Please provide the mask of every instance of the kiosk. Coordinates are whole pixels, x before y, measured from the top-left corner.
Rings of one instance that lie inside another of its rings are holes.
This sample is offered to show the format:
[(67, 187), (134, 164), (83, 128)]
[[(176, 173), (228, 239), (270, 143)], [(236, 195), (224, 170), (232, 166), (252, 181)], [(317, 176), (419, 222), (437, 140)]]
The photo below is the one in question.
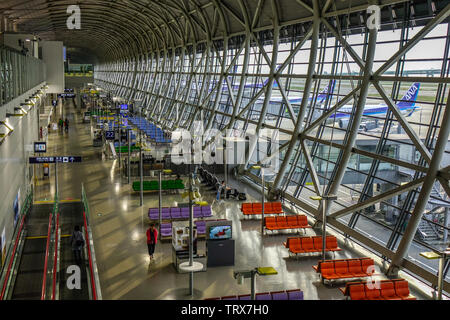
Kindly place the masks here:
[(206, 224), (206, 240), (207, 262), (207, 267), (226, 266), (233, 266), (235, 259), (235, 242), (232, 238), (232, 221), (225, 220), (221, 221), (208, 221)]
[[(181, 263), (189, 262), (189, 223), (185, 221), (177, 221), (172, 223), (172, 258), (173, 264), (176, 269), (178, 273), (185, 273), (189, 272), (180, 267)], [(203, 266), (202, 271), (206, 271), (206, 254), (199, 254), (197, 251), (197, 231), (195, 226), (194, 229), (194, 242), (194, 246), (193, 250), (194, 258), (194, 262), (200, 262)]]

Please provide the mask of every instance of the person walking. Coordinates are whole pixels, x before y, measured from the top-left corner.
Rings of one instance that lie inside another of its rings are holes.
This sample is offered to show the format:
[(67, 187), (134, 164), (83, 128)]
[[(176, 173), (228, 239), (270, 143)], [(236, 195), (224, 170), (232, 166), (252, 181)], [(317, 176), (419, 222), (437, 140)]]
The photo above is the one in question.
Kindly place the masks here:
[(158, 236), (158, 232), (153, 223), (152, 223), (146, 233), (147, 237), (147, 239), (148, 253), (150, 257), (150, 261), (152, 261), (155, 248), (157, 241)]
[(74, 228), (74, 231), (70, 239), (72, 247), (72, 250), (75, 256), (75, 259), (77, 264), (81, 264), (82, 258), (81, 251), (84, 246), (85, 241), (82, 232), (81, 233), (80, 228), (77, 224)]
[(59, 128), (62, 133), (63, 130), (63, 126), (64, 122), (61, 117), (58, 122)]
[(67, 118), (66, 118), (64, 122), (65, 133), (66, 132), (67, 134), (69, 127), (69, 122)]

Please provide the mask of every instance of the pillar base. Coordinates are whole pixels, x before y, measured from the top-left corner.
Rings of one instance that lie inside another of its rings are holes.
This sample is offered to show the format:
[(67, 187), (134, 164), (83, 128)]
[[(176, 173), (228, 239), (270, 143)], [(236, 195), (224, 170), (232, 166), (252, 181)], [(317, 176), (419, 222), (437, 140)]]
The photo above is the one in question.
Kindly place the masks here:
[(268, 200), (273, 201), (280, 200), (281, 192), (281, 190), (279, 189), (275, 189), (269, 188), (268, 194), (267, 196)]
[(398, 276), (398, 272), (400, 271), (400, 267), (391, 264), (386, 271), (385, 274), (388, 278), (397, 278)]

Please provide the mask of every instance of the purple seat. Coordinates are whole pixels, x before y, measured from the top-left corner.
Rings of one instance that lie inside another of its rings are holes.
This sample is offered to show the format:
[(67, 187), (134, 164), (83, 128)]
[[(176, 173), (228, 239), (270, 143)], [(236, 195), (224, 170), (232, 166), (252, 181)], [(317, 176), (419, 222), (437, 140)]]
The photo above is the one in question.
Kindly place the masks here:
[(163, 207), (161, 211), (164, 212), (169, 212), (170, 214), (170, 208), (166, 207)]
[(170, 211), (162, 211), (161, 214), (162, 217), (160, 218), (165, 219), (170, 219)]
[(172, 224), (170, 223), (162, 223), (160, 228), (161, 236), (165, 237), (167, 236), (171, 236), (172, 234)]
[(149, 211), (149, 219), (154, 220), (158, 219), (159, 217), (159, 215), (158, 208), (150, 208)]
[(171, 208), (171, 211), (170, 211), (172, 219), (176, 219), (181, 218), (181, 212), (180, 208)]
[(196, 218), (201, 218), (202, 216), (202, 212), (197, 210), (196, 212), (195, 209), (193, 213), (195, 219)]
[(292, 291), (287, 291), (289, 301), (290, 300), (304, 300), (303, 297), (303, 292), (300, 290), (296, 290)]
[(273, 292), (271, 293), (272, 297), (272, 300), (288, 300), (288, 294), (284, 291), (280, 292)]
[(181, 217), (184, 218), (189, 218), (189, 208), (183, 208), (185, 207), (181, 208)]
[(200, 235), (206, 234), (206, 227), (200, 227), (200, 228), (198, 227), (197, 229), (197, 233)]
[(272, 300), (272, 298), (271, 294), (267, 292), (268, 293), (257, 293), (255, 296), (255, 300)]
[(212, 211), (210, 206), (203, 206), (205, 207), (201, 207), (202, 215), (204, 217), (211, 217), (212, 215)]
[(251, 300), (251, 295), (240, 295), (242, 296), (238, 296), (239, 300)]

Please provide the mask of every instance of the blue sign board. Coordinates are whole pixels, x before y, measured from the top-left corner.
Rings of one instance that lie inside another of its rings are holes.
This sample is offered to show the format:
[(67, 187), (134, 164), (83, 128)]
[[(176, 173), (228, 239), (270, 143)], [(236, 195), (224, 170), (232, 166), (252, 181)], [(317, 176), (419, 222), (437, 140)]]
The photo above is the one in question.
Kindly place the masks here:
[(30, 164), (51, 163), (78, 163), (82, 162), (82, 157), (80, 156), (52, 156), (48, 157), (31, 157), (29, 158), (29, 162)]
[(105, 134), (105, 138), (108, 140), (114, 140), (115, 138), (115, 131), (106, 131)]

